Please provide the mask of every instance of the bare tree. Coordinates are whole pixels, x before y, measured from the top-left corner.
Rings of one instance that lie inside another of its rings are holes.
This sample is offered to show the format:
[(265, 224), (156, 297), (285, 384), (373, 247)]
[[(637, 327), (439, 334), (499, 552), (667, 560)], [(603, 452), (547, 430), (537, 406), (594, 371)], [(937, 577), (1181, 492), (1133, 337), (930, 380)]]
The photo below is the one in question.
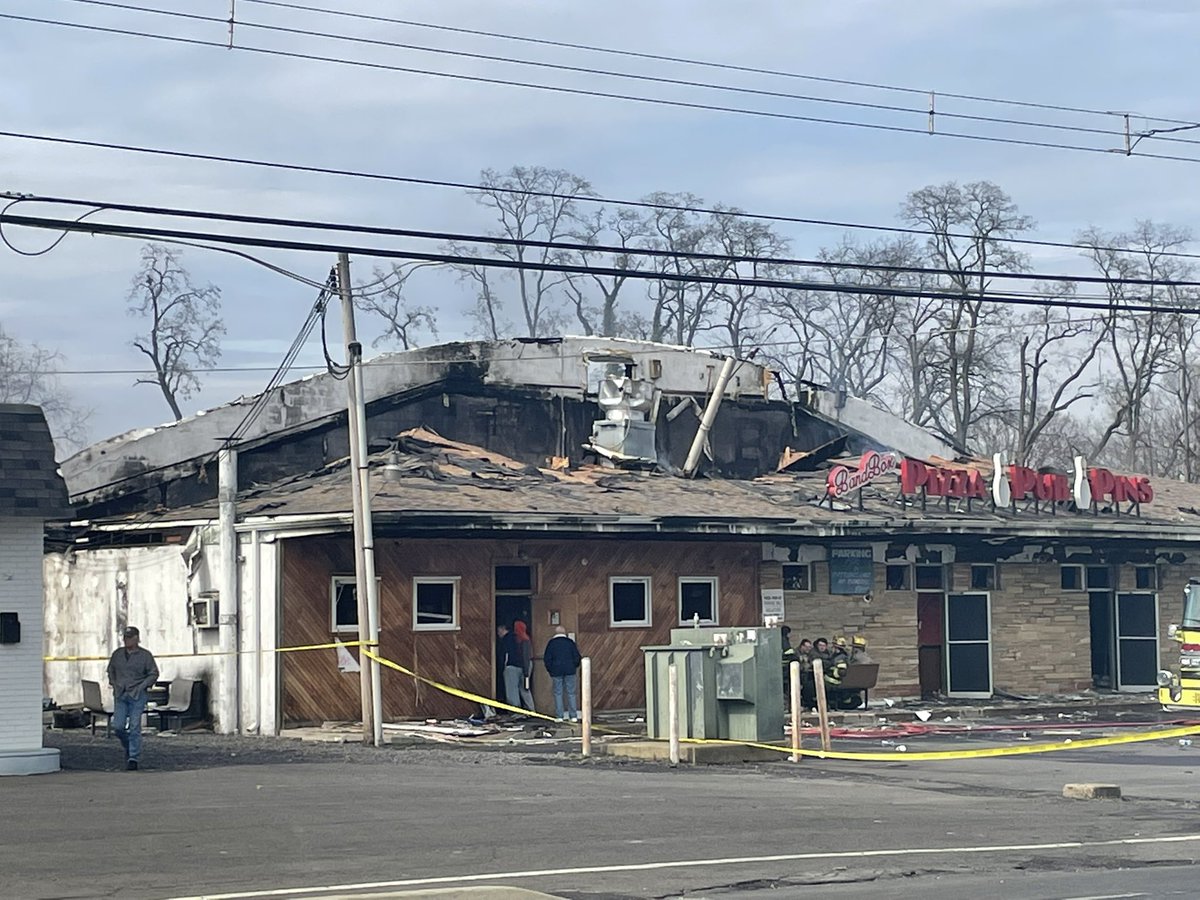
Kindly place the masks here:
[(375, 266), (373, 286), (359, 286), (355, 293), (355, 304), (361, 310), (375, 314), (384, 320), (384, 332), (373, 342), (374, 346), (393, 341), (406, 351), (418, 345), (418, 336), (424, 331), (437, 338), (436, 312), (431, 306), (411, 306), (405, 293), (409, 278), (420, 269), (437, 265), (434, 263), (414, 263), (393, 263), (390, 272)]
[(944, 389), (944, 400), (933, 408), (933, 422), (955, 445), (967, 447), (973, 426), (989, 416), (995, 415), (1004, 407), (1003, 366), (1009, 310), (987, 301), (993, 271), (1024, 271), (1028, 266), (1027, 257), (1004, 241), (1031, 229), (1034, 221), (1022, 214), (1007, 193), (988, 181), (961, 185), (951, 182), (921, 189), (910, 194), (902, 207), (901, 218), (910, 225), (929, 231), (925, 250), (929, 261), (946, 273), (939, 278), (942, 289), (959, 293), (962, 297), (943, 301), (936, 313), (941, 351), (927, 363), (940, 366)]
[[(785, 278), (788, 270), (771, 259), (786, 255), (790, 248), (789, 241), (764, 222), (744, 217), (742, 210), (717, 206), (711, 228), (711, 239), (715, 252), (730, 258), (727, 262), (719, 263), (721, 275), (756, 280)], [(773, 290), (752, 284), (716, 285), (712, 329), (726, 338), (721, 345), (737, 356), (743, 356), (763, 340), (765, 318), (771, 307)]]
[(713, 219), (709, 214), (690, 212), (689, 208), (703, 207), (703, 199), (690, 194), (655, 193), (644, 199), (655, 206), (649, 218), (650, 246), (668, 253), (655, 259), (655, 270), (664, 277), (652, 283), (648, 336), (650, 340), (674, 342), (679, 345), (692, 346), (698, 335), (711, 328), (711, 317), (721, 289), (718, 285), (686, 280), (691, 277), (712, 277), (723, 273), (725, 266), (721, 261), (698, 259), (687, 254), (719, 253)]
[(490, 252), (516, 264), (506, 275), (488, 274), (470, 263), (460, 267), (477, 286), (477, 316), (486, 335), (494, 339), (501, 336), (503, 296), (502, 283), (511, 277), (527, 337), (538, 337), (553, 331), (562, 321), (560, 290), (565, 281), (563, 274), (543, 269), (526, 268), (527, 263), (542, 265), (566, 262), (567, 256), (561, 249), (526, 245), (523, 241), (551, 242), (564, 240), (576, 226), (579, 219), (577, 198), (595, 195), (587, 180), (563, 170), (516, 166), (504, 174), (488, 169), (480, 173), (482, 189), (472, 192), (478, 202), (495, 213), (498, 222), (491, 234), (508, 242), (491, 245)]
[[(1097, 396), (1098, 384), (1097, 359), (1108, 338), (1108, 319), (1091, 314), (1080, 316), (1066, 309), (1043, 306), (1029, 313), (1017, 324), (1021, 326), (1017, 374), (1018, 386), (1016, 403), (1011, 416), (1014, 462), (1020, 465), (1035, 465), (1045, 454), (1039, 453), (1045, 437), (1073, 409)], [(1043, 291), (1047, 301), (1066, 299), (1075, 295), (1075, 283), (1064, 283), (1048, 287)]]
[(27, 344), (10, 335), (0, 325), (0, 403), (31, 404), (41, 407), (45, 413), (60, 449), (82, 447), (86, 441), (89, 410), (79, 408), (61, 384), (58, 374), (62, 361), (62, 354), (35, 344)]
[(903, 359), (895, 344), (903, 339), (898, 327), (903, 300), (890, 295), (891, 288), (918, 288), (921, 280), (911, 273), (849, 268), (845, 264), (903, 266), (919, 259), (919, 250), (911, 239), (904, 238), (860, 246), (847, 240), (835, 247), (821, 250), (819, 256), (828, 263), (804, 273), (813, 279), (853, 287), (857, 290), (800, 291), (794, 290), (777, 291), (772, 299), (771, 318), (789, 332), (794, 342), (784, 352), (773, 357), (797, 385), (809, 381), (881, 403), (898, 370), (903, 371)]
[[(1092, 452), (1100, 459), (1107, 457), (1129, 468), (1147, 468), (1144, 464), (1154, 453), (1149, 416), (1153, 409), (1151, 393), (1171, 366), (1171, 351), (1178, 329), (1178, 315), (1169, 308), (1195, 302), (1195, 290), (1177, 285), (1116, 283), (1121, 279), (1188, 280), (1193, 271), (1186, 262), (1170, 254), (1187, 245), (1191, 237), (1186, 230), (1145, 221), (1127, 233), (1105, 234), (1093, 228), (1080, 235), (1079, 242), (1089, 248), (1086, 254), (1107, 281), (1106, 286), (1110, 306), (1108, 335), (1107, 374), (1104, 384), (1102, 413), (1105, 417)], [(1133, 312), (1127, 306), (1162, 305), (1162, 310)]]
[[(586, 274), (568, 274), (564, 286), (575, 317), (585, 334), (606, 336), (631, 335), (638, 329), (638, 323), (619, 309), (619, 302), (630, 277), (624, 271), (638, 269), (639, 257), (626, 253), (606, 255), (586, 250), (573, 253), (570, 261), (587, 266), (598, 265), (623, 271), (616, 275)], [(621, 207), (615, 210), (603, 208), (597, 210), (590, 216), (579, 216), (575, 229), (570, 236), (574, 242), (596, 246), (637, 247), (645, 242), (649, 233), (646, 218), (631, 208)]]
[(226, 329), (220, 316), (220, 289), (213, 285), (196, 286), (181, 262), (182, 251), (159, 244), (146, 244), (141, 250), (141, 266), (133, 279), (128, 297), (130, 315), (148, 319), (148, 331), (135, 337), (132, 345), (149, 359), (154, 371), (154, 378), (138, 378), (136, 383), (157, 385), (177, 421), (183, 417), (179, 402), (190, 398), (200, 387), (197, 369), (213, 365), (221, 356), (220, 340)]

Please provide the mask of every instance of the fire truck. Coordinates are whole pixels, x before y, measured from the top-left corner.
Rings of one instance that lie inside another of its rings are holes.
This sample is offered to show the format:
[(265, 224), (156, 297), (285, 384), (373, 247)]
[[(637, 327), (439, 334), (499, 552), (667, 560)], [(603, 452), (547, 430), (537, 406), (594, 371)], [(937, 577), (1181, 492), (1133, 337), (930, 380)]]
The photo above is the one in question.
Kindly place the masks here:
[(1169, 625), (1168, 634), (1180, 645), (1180, 654), (1178, 674), (1165, 670), (1159, 672), (1157, 678), (1159, 699), (1165, 709), (1200, 709), (1200, 579), (1192, 578), (1184, 590), (1182, 618), (1178, 625)]

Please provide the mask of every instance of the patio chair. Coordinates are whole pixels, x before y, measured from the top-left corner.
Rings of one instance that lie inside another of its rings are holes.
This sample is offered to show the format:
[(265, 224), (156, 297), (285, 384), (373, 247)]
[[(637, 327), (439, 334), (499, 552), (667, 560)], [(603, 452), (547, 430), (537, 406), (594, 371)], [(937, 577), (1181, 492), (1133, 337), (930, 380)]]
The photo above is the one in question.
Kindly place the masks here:
[(109, 736), (111, 732), (111, 722), (114, 711), (104, 706), (100, 683), (95, 681), (81, 680), (82, 685), (84, 710), (89, 714), (91, 731), (93, 737), (96, 732), (96, 722), (98, 717), (104, 717), (105, 729), (105, 737)]
[(167, 731), (173, 717), (176, 721), (181, 728), (183, 721), (191, 708), (194, 683), (193, 679), (175, 678), (170, 683), (167, 704), (154, 708), (153, 712), (159, 716), (159, 731)]

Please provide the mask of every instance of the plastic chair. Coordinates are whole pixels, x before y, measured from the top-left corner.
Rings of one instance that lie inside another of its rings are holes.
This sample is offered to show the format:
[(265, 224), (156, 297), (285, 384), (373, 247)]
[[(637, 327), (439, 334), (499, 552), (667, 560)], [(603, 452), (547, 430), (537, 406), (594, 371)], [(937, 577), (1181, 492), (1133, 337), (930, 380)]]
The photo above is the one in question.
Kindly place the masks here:
[(95, 735), (97, 717), (103, 716), (105, 723), (105, 737), (109, 736), (111, 732), (111, 722), (114, 711), (104, 706), (100, 683), (95, 681), (81, 680), (83, 692), (83, 702), (85, 711), (90, 715), (91, 734)]
[(167, 703), (153, 710), (159, 717), (160, 731), (166, 731), (172, 717), (176, 718), (181, 726), (185, 715), (191, 707), (193, 688), (195, 683), (192, 679), (175, 678), (170, 683)]

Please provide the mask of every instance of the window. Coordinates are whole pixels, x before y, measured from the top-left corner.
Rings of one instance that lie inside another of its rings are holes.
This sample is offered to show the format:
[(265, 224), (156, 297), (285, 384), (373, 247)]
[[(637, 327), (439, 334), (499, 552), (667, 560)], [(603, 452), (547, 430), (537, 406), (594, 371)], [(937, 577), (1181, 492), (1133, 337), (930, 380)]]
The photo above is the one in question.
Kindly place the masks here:
[(916, 565), (915, 582), (917, 590), (941, 590), (944, 586), (944, 567), (940, 565)]
[(533, 567), (528, 565), (497, 565), (495, 569), (495, 591), (500, 592), (510, 592), (527, 593), (532, 591), (533, 577)]
[(1084, 590), (1083, 567), (1078, 565), (1063, 565), (1061, 568), (1061, 589), (1065, 591), (1080, 591)]
[(907, 564), (887, 564), (886, 569), (886, 591), (906, 591), (911, 590), (911, 567)]
[(647, 577), (610, 577), (610, 624), (614, 627), (649, 627), (651, 623), (651, 579)]
[(1139, 590), (1159, 590), (1157, 566), (1139, 566), (1134, 569), (1135, 588)]
[(714, 577), (680, 577), (679, 582), (679, 619), (681, 624), (691, 624), (698, 618), (701, 624), (714, 625), (718, 623), (718, 579)]
[(783, 564), (783, 590), (788, 591), (799, 591), (808, 592), (812, 590), (811, 564)]
[(413, 613), (413, 631), (444, 631), (457, 630), (459, 606), (458, 599), (459, 577), (420, 577), (414, 578), (413, 585), (414, 608)]
[(994, 590), (998, 587), (997, 569), (995, 565), (988, 564), (971, 565), (970, 580), (970, 586), (972, 590), (982, 590), (987, 591)]
[(331, 624), (330, 631), (335, 633), (350, 632), (358, 633), (358, 614), (356, 580), (354, 575), (334, 575), (331, 580), (330, 600), (331, 612)]
[(1086, 584), (1088, 590), (1105, 589), (1112, 588), (1112, 573), (1110, 568), (1106, 566), (1089, 566), (1086, 570)]

